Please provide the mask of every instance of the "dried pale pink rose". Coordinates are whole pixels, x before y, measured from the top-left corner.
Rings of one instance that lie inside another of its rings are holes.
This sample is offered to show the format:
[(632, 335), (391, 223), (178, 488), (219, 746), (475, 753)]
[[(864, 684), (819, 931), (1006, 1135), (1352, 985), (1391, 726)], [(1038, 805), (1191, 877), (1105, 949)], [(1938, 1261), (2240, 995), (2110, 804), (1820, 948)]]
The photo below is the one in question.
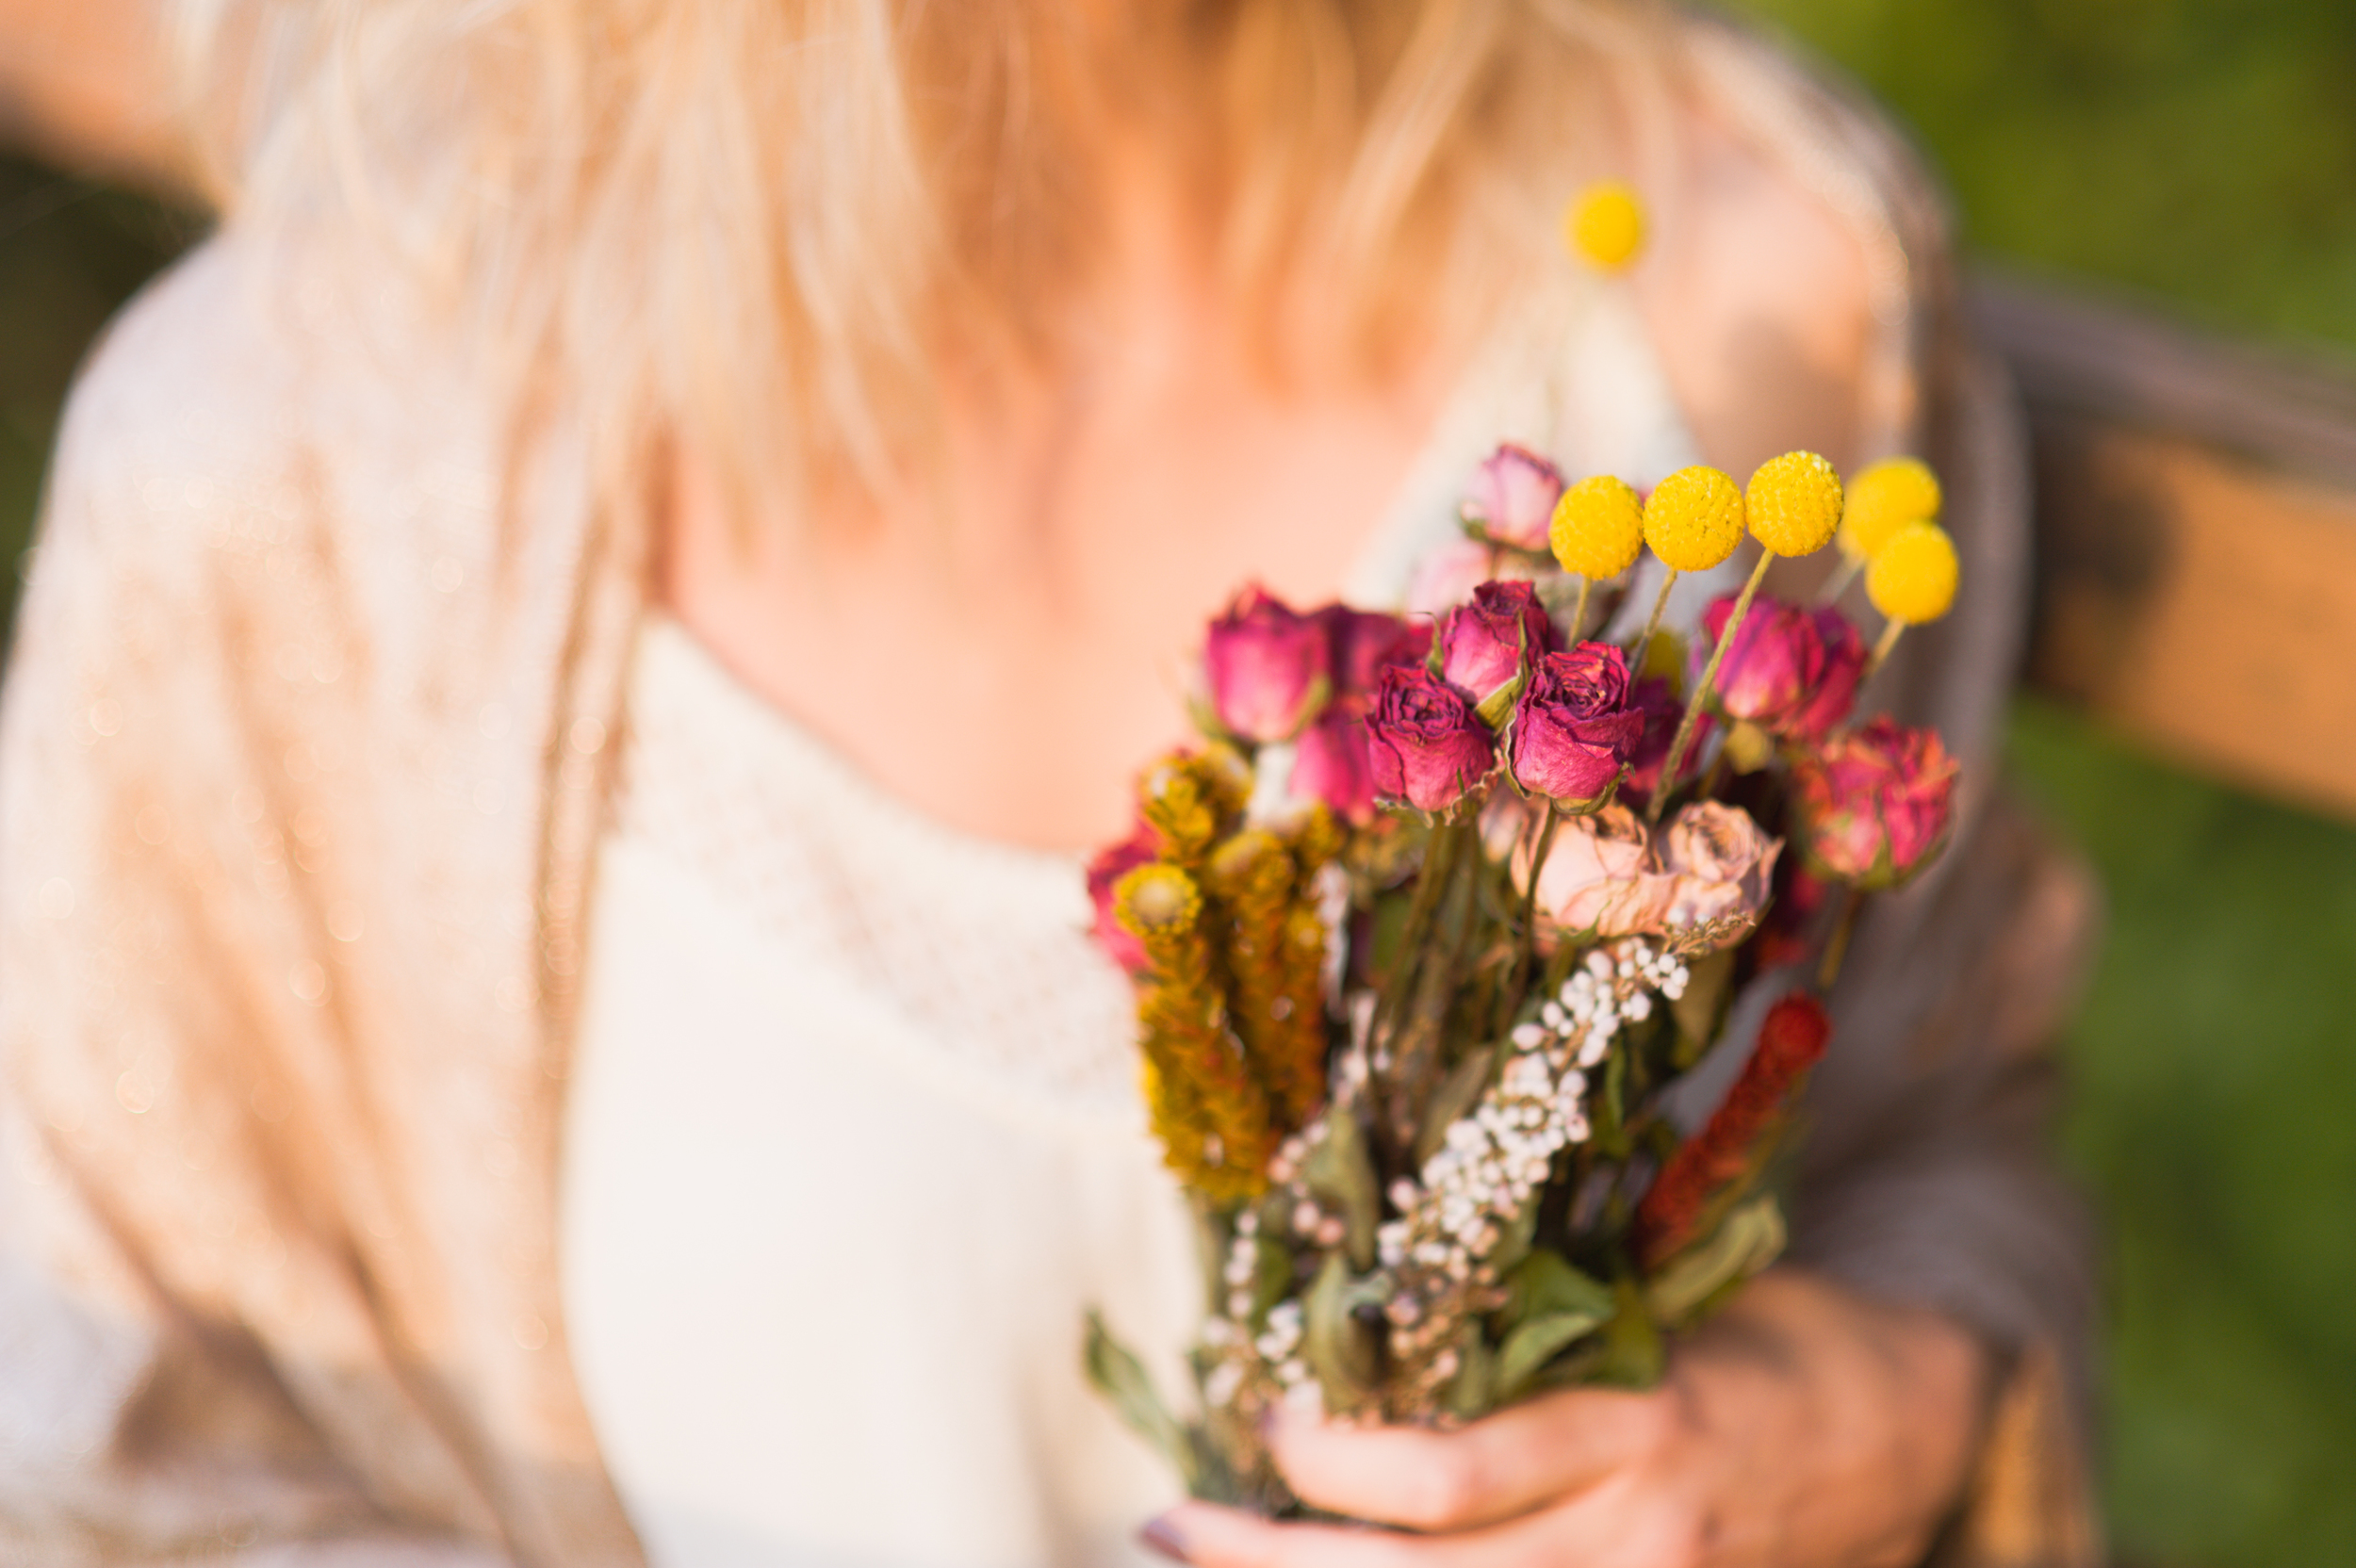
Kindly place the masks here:
[(1529, 551), (1546, 551), (1552, 514), (1565, 484), (1555, 465), (1519, 446), (1510, 443), (1501, 446), (1479, 466), (1459, 512), (1464, 521), (1482, 530), (1491, 540)]
[(1675, 881), (1668, 919), (1676, 925), (1714, 924), (1730, 921), (1745, 930), (1756, 922), (1769, 899), (1775, 866), (1782, 846), (1741, 808), (1714, 800), (1683, 807), (1661, 835), (1656, 848), (1661, 872)]
[[(1562, 820), (1538, 877), (1537, 905), (1546, 920), (1560, 930), (1605, 938), (1663, 931), (1676, 892), (1676, 880), (1654, 870), (1649, 835), (1640, 819), (1626, 807), (1614, 805), (1585, 815)], [(1526, 856), (1520, 872), (1527, 875)]]
[(1405, 597), (1405, 607), (1410, 615), (1437, 617), (1469, 600), (1477, 585), (1489, 580), (1529, 580), (1535, 575), (1535, 564), (1471, 539), (1457, 536), (1434, 547), (1416, 560)]

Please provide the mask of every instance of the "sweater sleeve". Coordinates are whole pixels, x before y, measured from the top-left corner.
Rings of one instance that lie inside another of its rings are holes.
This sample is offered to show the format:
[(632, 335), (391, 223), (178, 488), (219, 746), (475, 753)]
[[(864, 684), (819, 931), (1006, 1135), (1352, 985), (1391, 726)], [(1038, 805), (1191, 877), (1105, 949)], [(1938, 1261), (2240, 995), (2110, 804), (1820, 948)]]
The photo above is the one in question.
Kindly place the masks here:
[[(431, 1519), (362, 1479), (327, 1444), (289, 1384), (288, 1347), (258, 1333), (237, 1301), (304, 1266), (303, 1195), (274, 1190), (252, 1151), (282, 1117), (263, 1076), (270, 1000), (253, 981), (273, 948), (271, 927), (234, 888), (218, 838), (259, 800), (253, 774), (228, 760), (239, 720), (221, 678), (237, 665), (205, 590), (204, 559), (221, 530), (233, 528), (205, 475), (162, 450), (229, 371), (188, 327), (220, 306), (216, 263), (201, 254), (122, 325), (77, 388), (59, 449), (0, 722), (0, 1561), (58, 1567), (192, 1561), (469, 1568), (505, 1560), (491, 1538)], [(157, 1238), (200, 1238), (213, 1275), (174, 1266)]]

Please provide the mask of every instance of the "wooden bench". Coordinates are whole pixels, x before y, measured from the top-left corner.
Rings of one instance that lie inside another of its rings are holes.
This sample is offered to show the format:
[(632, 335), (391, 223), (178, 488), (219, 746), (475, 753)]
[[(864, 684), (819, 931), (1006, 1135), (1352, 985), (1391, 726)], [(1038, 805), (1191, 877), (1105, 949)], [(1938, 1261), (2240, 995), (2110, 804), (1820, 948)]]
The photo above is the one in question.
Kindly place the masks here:
[(2339, 816), (2356, 817), (2356, 379), (2200, 335), (2118, 306), (1986, 279), (1974, 288), (1973, 310), (1985, 336), (2010, 363), (2031, 417), (2037, 484), (2037, 605), (2029, 674), (2033, 685), (2070, 701), (2189, 768)]

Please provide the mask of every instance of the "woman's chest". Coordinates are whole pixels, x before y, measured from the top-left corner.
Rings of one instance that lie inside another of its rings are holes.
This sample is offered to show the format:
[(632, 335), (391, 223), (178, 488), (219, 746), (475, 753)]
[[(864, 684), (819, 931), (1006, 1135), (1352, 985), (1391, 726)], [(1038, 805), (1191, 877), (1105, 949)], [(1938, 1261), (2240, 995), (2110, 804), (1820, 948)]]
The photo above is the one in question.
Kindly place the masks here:
[(901, 492), (789, 526), (742, 526), (691, 471), (682, 475), (668, 519), (664, 595), (673, 612), (750, 686), (838, 749), (891, 792), (946, 822), (1002, 840), (1072, 849), (1116, 835), (1124, 823), (1129, 777), (1143, 760), (1185, 734), (1186, 670), (1204, 619), (1247, 580), (1303, 602), (1334, 596), (1421, 447), (1438, 400), (1425, 381), (1287, 392), (1200, 367), (1067, 386), (994, 415), (971, 414), (947, 429), (936, 468)]

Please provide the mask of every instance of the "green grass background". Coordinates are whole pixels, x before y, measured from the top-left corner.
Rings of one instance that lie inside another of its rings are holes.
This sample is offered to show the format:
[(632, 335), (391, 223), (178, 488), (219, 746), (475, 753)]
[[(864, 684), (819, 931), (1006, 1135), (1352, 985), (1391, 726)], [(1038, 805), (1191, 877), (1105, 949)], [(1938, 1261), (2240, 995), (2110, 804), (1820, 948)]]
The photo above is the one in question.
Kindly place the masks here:
[[(2121, 1552), (2141, 1561), (2227, 1568), (2356, 1564), (2356, 829), (2239, 794), (2148, 759), (2070, 712), (2024, 700), (2012, 727), (2011, 763), (2028, 790), (2087, 847), (2110, 892), (2111, 935), (2086, 1004), (2067, 1042), (2077, 1090), (2064, 1135), (2068, 1154), (2107, 1217), (2110, 1273), (2107, 1491)], [(2140, 293), (2200, 323), (2356, 357), (2356, 0), (1739, 0), (1741, 8), (1865, 80), (1918, 135), (1955, 188), (1969, 247), (1993, 259)], [(28, 525), (61, 391), (85, 345), (121, 297), (196, 231), (188, 220), (30, 165), (0, 161), (0, 560), (13, 557)]]

